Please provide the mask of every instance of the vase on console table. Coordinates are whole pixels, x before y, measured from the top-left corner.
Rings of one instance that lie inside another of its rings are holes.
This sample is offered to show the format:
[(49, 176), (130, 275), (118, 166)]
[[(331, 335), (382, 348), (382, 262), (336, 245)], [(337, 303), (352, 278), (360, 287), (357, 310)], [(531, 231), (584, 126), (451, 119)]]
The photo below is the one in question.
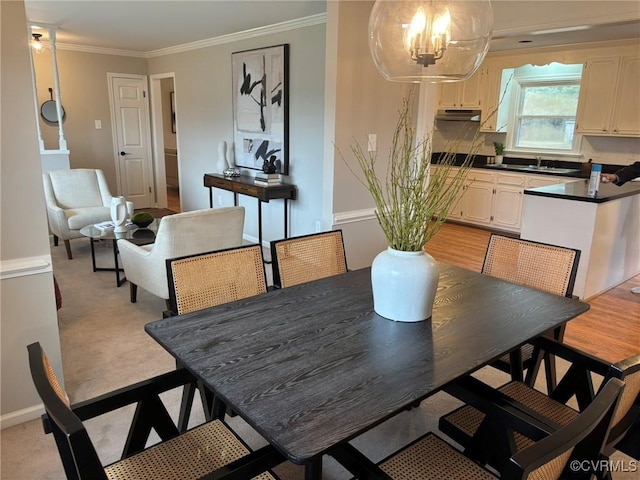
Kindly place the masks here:
[[(223, 141), (219, 146), (219, 155), (225, 162), (227, 166), (223, 172), (224, 177), (230, 178), (235, 177), (240, 177), (240, 169), (235, 165), (232, 157), (232, 153), (233, 149), (231, 149), (231, 152), (227, 151), (226, 146), (226, 142)], [(220, 150), (222, 144), (224, 144), (224, 154), (221, 154), (221, 148)]]
[(111, 219), (115, 225), (114, 232), (121, 233), (126, 231), (127, 208), (126, 199), (122, 196), (112, 197), (111, 203), (111, 207), (110, 211)]

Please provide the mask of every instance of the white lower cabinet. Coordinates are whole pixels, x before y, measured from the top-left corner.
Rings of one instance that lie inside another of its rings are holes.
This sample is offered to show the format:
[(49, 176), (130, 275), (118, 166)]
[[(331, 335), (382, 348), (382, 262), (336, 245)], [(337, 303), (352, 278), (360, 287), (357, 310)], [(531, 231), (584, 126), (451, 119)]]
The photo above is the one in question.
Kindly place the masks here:
[(524, 189), (576, 181), (576, 178), (534, 174), (528, 175), (511, 172), (493, 172), (483, 169), (471, 169), (468, 175), (464, 186), (459, 195), (457, 202), (451, 210), (447, 218), (469, 224), (491, 227), (495, 229), (519, 233), (521, 226), (521, 219)]

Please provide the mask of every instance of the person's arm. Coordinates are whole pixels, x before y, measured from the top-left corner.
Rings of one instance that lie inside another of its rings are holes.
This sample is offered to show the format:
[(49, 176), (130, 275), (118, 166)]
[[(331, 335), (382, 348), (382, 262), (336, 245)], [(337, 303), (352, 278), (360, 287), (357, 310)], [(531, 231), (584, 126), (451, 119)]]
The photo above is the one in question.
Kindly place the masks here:
[(613, 183), (620, 186), (636, 177), (640, 177), (640, 160), (630, 165), (619, 170), (614, 174), (601, 174), (601, 181), (604, 183)]

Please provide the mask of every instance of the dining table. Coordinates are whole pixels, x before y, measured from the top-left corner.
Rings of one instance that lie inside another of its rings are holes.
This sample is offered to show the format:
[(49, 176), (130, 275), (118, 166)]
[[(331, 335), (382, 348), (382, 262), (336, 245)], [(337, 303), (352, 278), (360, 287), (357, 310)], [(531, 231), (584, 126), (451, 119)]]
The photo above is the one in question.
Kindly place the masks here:
[(323, 457), (351, 440), (527, 342), (587, 311), (590, 306), (578, 299), (558, 296), (440, 262), (438, 288), (431, 319), (418, 322), (396, 322), (375, 314), (369, 267), (360, 269), (179, 316), (170, 317), (147, 324), (144, 330), (213, 392), (215, 396), (241, 417), (289, 461), (305, 466), (305, 480), (321, 479)]

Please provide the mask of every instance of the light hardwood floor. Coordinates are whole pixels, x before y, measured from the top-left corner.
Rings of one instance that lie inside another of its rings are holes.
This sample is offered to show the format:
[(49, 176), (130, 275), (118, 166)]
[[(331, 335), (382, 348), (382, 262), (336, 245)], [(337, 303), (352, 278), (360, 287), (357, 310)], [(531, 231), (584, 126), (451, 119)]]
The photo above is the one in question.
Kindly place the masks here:
[[(568, 322), (565, 337), (566, 343), (613, 363), (640, 353), (640, 295), (631, 293), (630, 288), (640, 285), (640, 274), (606, 292), (589, 300), (591, 308), (588, 312)], [(426, 246), (426, 250), (437, 260), (477, 271), (481, 270), (484, 255), (491, 232), (454, 223), (446, 223)]]
[(172, 211), (176, 213), (181, 212), (180, 199), (180, 195), (178, 189), (171, 187), (167, 187), (167, 203), (168, 201), (167, 208)]

